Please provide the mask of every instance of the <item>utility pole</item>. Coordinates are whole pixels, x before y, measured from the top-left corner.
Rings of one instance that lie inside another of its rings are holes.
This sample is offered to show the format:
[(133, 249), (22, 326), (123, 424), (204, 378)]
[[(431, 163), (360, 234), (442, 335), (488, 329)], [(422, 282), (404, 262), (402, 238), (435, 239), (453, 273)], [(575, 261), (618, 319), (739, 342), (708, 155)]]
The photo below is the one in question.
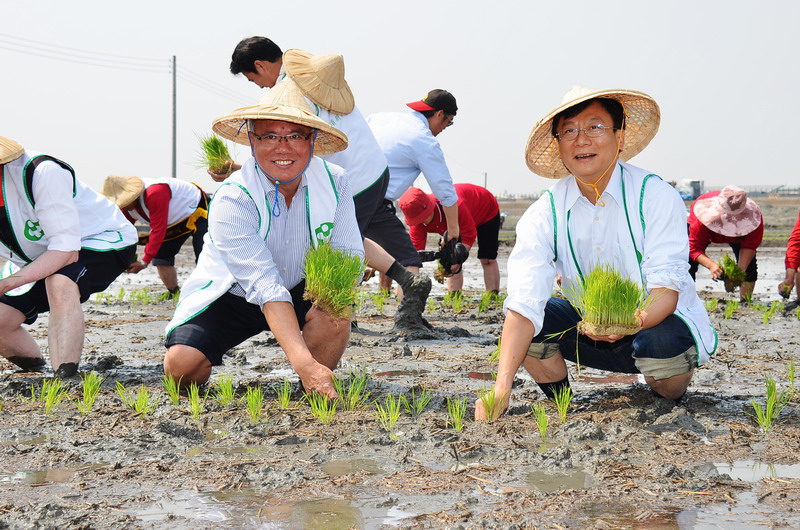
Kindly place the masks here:
[(172, 55), (172, 80), (173, 84), (172, 103), (172, 178), (177, 178), (176, 169), (177, 165), (176, 161), (177, 125), (176, 100), (176, 56)]
[(487, 188), (488, 190), (487, 186), (488, 172), (484, 172), (484, 188)]

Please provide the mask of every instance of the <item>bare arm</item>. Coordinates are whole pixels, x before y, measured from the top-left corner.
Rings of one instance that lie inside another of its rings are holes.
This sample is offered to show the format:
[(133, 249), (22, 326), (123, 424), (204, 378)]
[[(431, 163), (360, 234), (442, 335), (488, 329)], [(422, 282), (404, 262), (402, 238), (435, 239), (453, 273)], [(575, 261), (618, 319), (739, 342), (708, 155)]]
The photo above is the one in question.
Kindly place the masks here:
[(745, 272), (754, 258), (756, 254), (756, 250), (748, 248), (741, 248), (739, 253), (738, 264), (740, 268)]
[(32, 262), (21, 269), (14, 274), (0, 281), (0, 295), (21, 286), (48, 277), (65, 266), (78, 261), (79, 251), (69, 251), (47, 250)]
[(321, 364), (314, 359), (305, 342), (301, 333), (292, 303), (279, 301), (264, 304), (262, 311), (272, 332), (285, 354), (292, 367), (300, 378), (307, 392), (312, 390), (332, 398), (337, 396), (332, 382), (333, 373), (330, 369)]
[(717, 279), (721, 276), (723, 271), (719, 264), (710, 258), (704, 253), (698, 256), (696, 260), (699, 264), (707, 268), (711, 273), (712, 279)]
[(458, 220), (458, 204), (457, 202), (450, 206), (442, 206), (445, 216), (448, 234), (448, 239), (457, 239), (460, 235), (460, 230)]

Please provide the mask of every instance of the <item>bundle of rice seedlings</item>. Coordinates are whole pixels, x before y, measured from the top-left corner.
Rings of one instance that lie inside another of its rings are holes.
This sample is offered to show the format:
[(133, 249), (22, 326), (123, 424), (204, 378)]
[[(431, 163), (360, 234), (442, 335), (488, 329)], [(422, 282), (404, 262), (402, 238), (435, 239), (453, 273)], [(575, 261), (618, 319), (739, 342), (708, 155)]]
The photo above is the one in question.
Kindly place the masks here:
[(577, 326), (581, 333), (600, 336), (615, 335), (632, 335), (641, 330), (641, 323), (636, 312), (641, 309), (644, 301), (644, 291), (640, 285), (623, 277), (610, 265), (600, 265), (585, 276), (583, 284), (576, 284), (573, 289), (565, 289), (564, 294), (583, 319)]
[(312, 303), (335, 319), (352, 317), (352, 309), (358, 294), (356, 288), (363, 274), (364, 264), (360, 256), (352, 255), (344, 251), (331, 247), (329, 243), (324, 243), (308, 251), (305, 260), (305, 289), (304, 298)]
[(201, 145), (201, 162), (203, 166), (208, 168), (212, 173), (221, 174), (227, 173), (226, 163), (232, 159), (226, 143), (217, 135), (213, 133), (200, 139)]
[(745, 281), (745, 273), (738, 265), (735, 260), (726, 253), (723, 257), (720, 264), (723, 270), (722, 278), (727, 292), (734, 292), (736, 287), (738, 287)]

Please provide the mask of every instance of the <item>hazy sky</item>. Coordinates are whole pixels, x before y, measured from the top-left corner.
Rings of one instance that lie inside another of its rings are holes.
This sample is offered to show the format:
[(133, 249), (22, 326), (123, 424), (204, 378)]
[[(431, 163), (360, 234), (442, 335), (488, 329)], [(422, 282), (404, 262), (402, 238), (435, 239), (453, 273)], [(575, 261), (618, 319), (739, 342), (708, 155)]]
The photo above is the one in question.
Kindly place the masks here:
[[(459, 108), (456, 124), (439, 136), (455, 181), (484, 184), (495, 193), (536, 193), (553, 183), (529, 172), (522, 157), (527, 137), (535, 122), (558, 104), (571, 85), (580, 84), (595, 88), (628, 88), (650, 93), (662, 107), (662, 125), (651, 146), (631, 161), (670, 180), (702, 179), (707, 187), (800, 185), (799, 173), (785, 158), (797, 150), (794, 127), (800, 125), (800, 104), (789, 101), (800, 85), (797, 28), (800, 3), (791, 1), (594, 1), (546, 2), (400, 1), (396, 2), (348, 1), (131, 2), (41, 0), (4, 3), (0, 45), (0, 60), (4, 70), (0, 108), (0, 135), (15, 139), (31, 150), (52, 154), (72, 164), (81, 179), (98, 189), (106, 175), (169, 176), (171, 172), (172, 98), (171, 56), (178, 56), (178, 176), (213, 190), (216, 186), (198, 165), (198, 136), (209, 133), (211, 120), (232, 109), (255, 103), (263, 91), (228, 70), (232, 49), (242, 37), (268, 35), (281, 47), (344, 55), (347, 77), (362, 113), (405, 110), (404, 103), (421, 98), (431, 88), (447, 88), (457, 97)], [(239, 145), (237, 159), (246, 159), (246, 150)]]

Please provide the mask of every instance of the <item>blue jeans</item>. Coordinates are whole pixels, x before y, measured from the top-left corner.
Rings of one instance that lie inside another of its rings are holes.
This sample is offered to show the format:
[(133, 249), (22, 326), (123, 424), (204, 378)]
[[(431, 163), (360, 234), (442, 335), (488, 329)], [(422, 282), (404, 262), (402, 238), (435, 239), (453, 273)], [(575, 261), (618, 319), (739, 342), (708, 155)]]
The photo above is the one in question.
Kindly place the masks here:
[(636, 359), (669, 359), (681, 356), (696, 345), (688, 328), (681, 319), (672, 314), (658, 325), (611, 343), (593, 340), (584, 335), (578, 334), (576, 327), (581, 318), (577, 312), (567, 300), (552, 297), (546, 305), (542, 330), (533, 339), (534, 344), (541, 343), (557, 345), (558, 349), (566, 360), (577, 362), (581, 365), (617, 373), (641, 373), (635, 363)]

